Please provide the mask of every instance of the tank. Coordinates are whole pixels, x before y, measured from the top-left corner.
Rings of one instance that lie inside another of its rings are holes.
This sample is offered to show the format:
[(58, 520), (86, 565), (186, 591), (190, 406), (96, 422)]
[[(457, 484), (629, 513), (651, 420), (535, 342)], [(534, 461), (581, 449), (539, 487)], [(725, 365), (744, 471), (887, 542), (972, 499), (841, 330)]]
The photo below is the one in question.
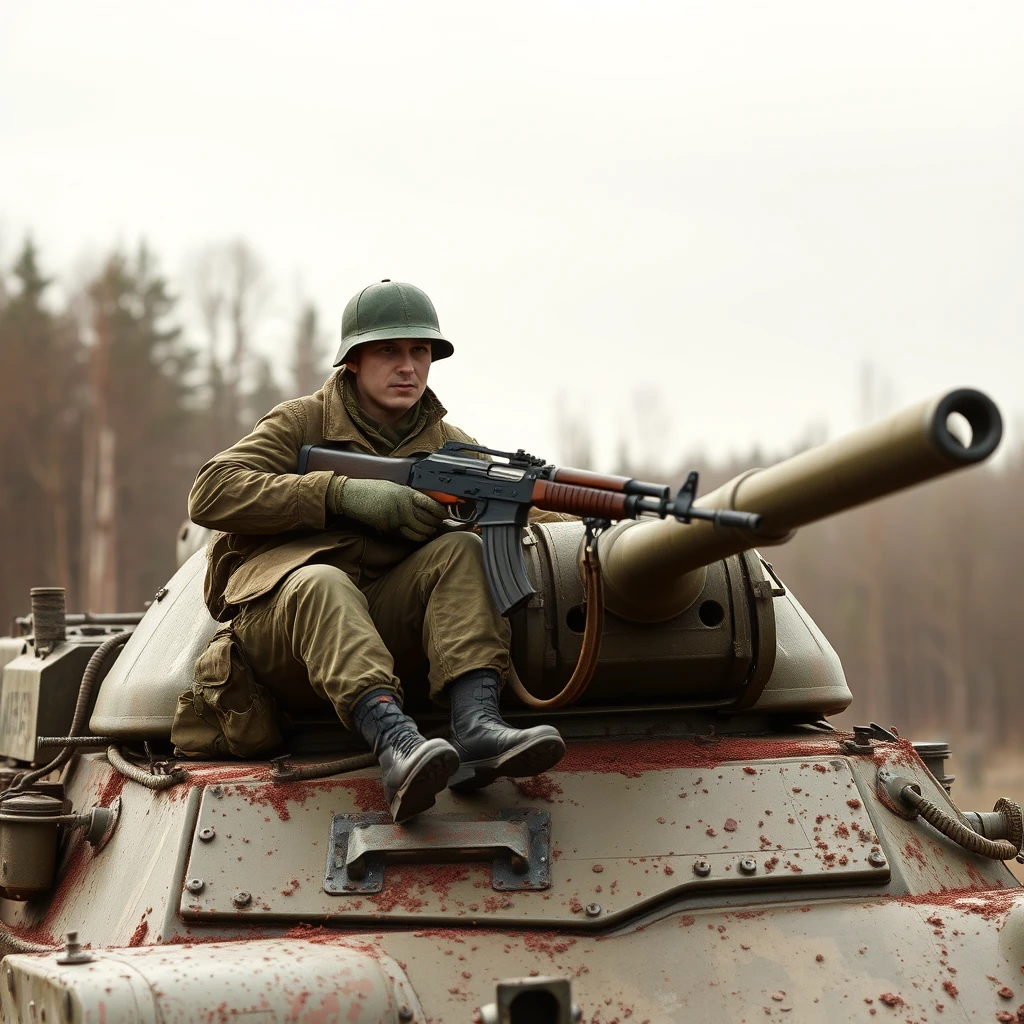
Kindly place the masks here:
[[(991, 811), (959, 810), (952, 800), (944, 744), (916, 745), (874, 724), (842, 731), (828, 722), (854, 699), (837, 654), (762, 553), (804, 524), (987, 459), (1000, 440), (1000, 413), (984, 394), (958, 389), (838, 441), (740, 477), (700, 499), (701, 506), (759, 513), (764, 527), (755, 537), (702, 522), (642, 521), (613, 525), (597, 541), (608, 603), (601, 656), (590, 686), (575, 704), (544, 713), (525, 710), (507, 693), (505, 713), (515, 723), (554, 722), (568, 742), (566, 759), (543, 777), (501, 781), (479, 793), (443, 793), (434, 809), (402, 827), (391, 824), (373, 758), (330, 712), (289, 719), (281, 757), (249, 761), (176, 762), (168, 739), (177, 696), (189, 686), (194, 659), (217, 628), (202, 602), (205, 553), (183, 533), (181, 565), (142, 616), (114, 614), (77, 635), (40, 609), (6, 645), (0, 694), (0, 756), (7, 758), (0, 801), (0, 1018), (10, 1022), (158, 1021), (561, 1022), (656, 1024), (685, 1021), (1017, 1019), (1024, 959), (1024, 894), (1007, 864), (1022, 848), (1021, 808), (1004, 799)], [(570, 522), (534, 526), (523, 539), (536, 596), (513, 620), (513, 656), (519, 678), (539, 697), (559, 692), (579, 657), (585, 612), (580, 562), (584, 526)], [(444, 727), (440, 710), (410, 699), (423, 728)], [(957, 441), (950, 423), (965, 418), (972, 437)], [(426, 689), (406, 679), (410, 698)]]

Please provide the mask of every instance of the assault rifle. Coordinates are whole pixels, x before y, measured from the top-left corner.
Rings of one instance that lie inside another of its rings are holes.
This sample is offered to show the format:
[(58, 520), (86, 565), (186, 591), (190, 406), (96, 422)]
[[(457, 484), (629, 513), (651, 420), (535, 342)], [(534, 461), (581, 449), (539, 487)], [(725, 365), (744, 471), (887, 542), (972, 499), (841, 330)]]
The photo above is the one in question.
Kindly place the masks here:
[(473, 444), (450, 440), (440, 449), (425, 456), (401, 458), (379, 457), (328, 446), (303, 446), (298, 468), (300, 474), (321, 471), (362, 479), (382, 479), (409, 486), (449, 506), (453, 519), (478, 524), (483, 542), (486, 577), (496, 605), (502, 615), (512, 615), (536, 593), (527, 574), (522, 549), (522, 534), (531, 508), (571, 514), (597, 522), (625, 519), (673, 517), (684, 524), (694, 519), (710, 520), (719, 526), (758, 531), (762, 517), (754, 513), (695, 507), (698, 474), (692, 471), (673, 500), (669, 486), (579, 469), (556, 467), (523, 451), (504, 452)]

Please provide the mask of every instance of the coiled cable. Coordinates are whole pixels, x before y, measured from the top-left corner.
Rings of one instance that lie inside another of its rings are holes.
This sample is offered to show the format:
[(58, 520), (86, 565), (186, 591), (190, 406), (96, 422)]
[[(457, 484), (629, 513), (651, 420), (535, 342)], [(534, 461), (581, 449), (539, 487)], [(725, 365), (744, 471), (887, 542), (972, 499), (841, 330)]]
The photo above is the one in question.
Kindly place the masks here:
[(901, 799), (931, 825), (948, 838), (968, 851), (990, 859), (1003, 861), (1014, 859), (1020, 851), (1008, 840), (991, 840), (981, 835), (934, 803), (917, 792), (913, 786), (907, 785), (900, 792)]

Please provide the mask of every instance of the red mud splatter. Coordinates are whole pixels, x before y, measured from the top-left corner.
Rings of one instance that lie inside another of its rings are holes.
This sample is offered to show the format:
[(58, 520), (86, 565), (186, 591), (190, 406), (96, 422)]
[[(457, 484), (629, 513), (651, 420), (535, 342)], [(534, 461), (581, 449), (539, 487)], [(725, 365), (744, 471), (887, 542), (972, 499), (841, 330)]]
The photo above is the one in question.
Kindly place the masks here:
[(582, 912), (584, 908), (580, 900), (575, 896), (570, 898), (569, 903), (569, 908), (574, 915)]
[(423, 891), (423, 882), (415, 869), (399, 868), (388, 870), (388, 884), (382, 892), (366, 897), (381, 913), (388, 913), (397, 909), (412, 913), (422, 909), (427, 903), (416, 893)]
[(524, 932), (515, 934), (517, 938), (521, 938), (525, 949), (530, 952), (546, 954), (553, 961), (556, 954), (563, 954), (576, 944), (576, 938), (566, 938), (542, 932)]
[(915, 860), (923, 867), (927, 863), (923, 852), (923, 848), (920, 840), (916, 837), (912, 837), (904, 846), (904, 852), (907, 858)]
[(942, 986), (949, 996), (954, 999), (958, 996), (959, 992), (958, 988), (954, 982), (948, 980), (943, 982)]
[(98, 797), (98, 805), (104, 807), (109, 807), (116, 798), (121, 795), (126, 782), (126, 778), (116, 771), (112, 770), (103, 788)]
[(385, 811), (389, 808), (380, 780), (373, 778), (356, 778), (340, 780), (326, 780), (274, 783), (243, 787), (225, 787), (225, 792), (240, 797), (253, 806), (271, 806), (281, 821), (290, 820), (289, 804), (303, 804), (312, 797), (316, 797), (336, 789), (345, 789), (352, 793), (353, 803), (362, 811)]
[(228, 762), (187, 762), (188, 776), (185, 781), (165, 791), (169, 800), (174, 801), (183, 799), (193, 787), (248, 781), (257, 782), (270, 781), (270, 764), (263, 762), (232, 763)]
[(128, 943), (129, 947), (137, 947), (143, 944), (148, 934), (149, 928), (145, 913), (133, 933)]
[(991, 889), (960, 888), (898, 897), (893, 900), (903, 904), (945, 907), (981, 917), (987, 921), (997, 920), (1008, 912), (1014, 906), (1023, 901), (1019, 898), (1021, 893), (1020, 888), (1004, 889)]
[(887, 992), (879, 995), (879, 1000), (889, 1007), (902, 1006), (906, 1005), (902, 997), (893, 993)]
[[(183, 933), (170, 936), (162, 940), (162, 945), (181, 945), (186, 947), (204, 944), (234, 942), (244, 940), (256, 941), (266, 938), (267, 934), (264, 928), (248, 924), (245, 928), (233, 928), (231, 936), (219, 935), (197, 935), (188, 930)], [(306, 937), (289, 935), (285, 937)]]
[(531, 778), (512, 780), (515, 786), (527, 799), (542, 800), (549, 803), (554, 803), (556, 797), (562, 795), (563, 791), (561, 786), (546, 774), (542, 774)]
[[(451, 885), (470, 879), (470, 865), (456, 864), (388, 868), (386, 890), (366, 898), (382, 913), (388, 913), (397, 909), (411, 913), (417, 912), (425, 907), (429, 901), (425, 898), (432, 893), (441, 901), (447, 899)], [(483, 872), (482, 865), (476, 869)], [(475, 905), (470, 905), (470, 909), (475, 909)]]
[(694, 916), (690, 915), (683, 915), (680, 920), (680, 927), (688, 927), (694, 925), (696, 920)]
[(437, 895), (442, 900), (448, 897), (451, 886), (456, 883), (468, 880), (469, 876), (469, 869), (466, 865), (458, 864), (445, 864), (441, 865), (425, 865), (419, 868), (418, 874), (422, 883), (421, 888), (424, 892), (427, 888)]
[(489, 913), (496, 913), (513, 907), (514, 903), (510, 896), (503, 894), (488, 897), (484, 899), (484, 910)]
[(1009, 1000), (1014, 998), (1014, 991), (1007, 986), (1003, 986), (996, 992), (1001, 998)]
[(862, 805), (861, 801), (857, 798), (853, 798), (846, 801), (847, 805), (852, 809), (859, 809)]
[(727, 818), (723, 826), (724, 831), (733, 832), (738, 828), (738, 823), (735, 819), (731, 818)]
[(751, 775), (757, 775), (757, 769), (751, 766), (745, 766), (743, 770), (746, 774)]

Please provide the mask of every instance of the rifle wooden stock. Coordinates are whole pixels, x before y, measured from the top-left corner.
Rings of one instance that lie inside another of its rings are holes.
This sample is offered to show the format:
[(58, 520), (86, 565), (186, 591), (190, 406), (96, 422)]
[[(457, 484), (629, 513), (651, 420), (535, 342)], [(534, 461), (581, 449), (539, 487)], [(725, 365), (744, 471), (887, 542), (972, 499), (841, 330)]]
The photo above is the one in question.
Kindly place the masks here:
[(584, 517), (589, 516), (611, 519), (621, 518), (625, 512), (627, 496), (623, 492), (537, 480), (534, 487), (532, 504), (537, 508), (547, 511), (566, 513)]

